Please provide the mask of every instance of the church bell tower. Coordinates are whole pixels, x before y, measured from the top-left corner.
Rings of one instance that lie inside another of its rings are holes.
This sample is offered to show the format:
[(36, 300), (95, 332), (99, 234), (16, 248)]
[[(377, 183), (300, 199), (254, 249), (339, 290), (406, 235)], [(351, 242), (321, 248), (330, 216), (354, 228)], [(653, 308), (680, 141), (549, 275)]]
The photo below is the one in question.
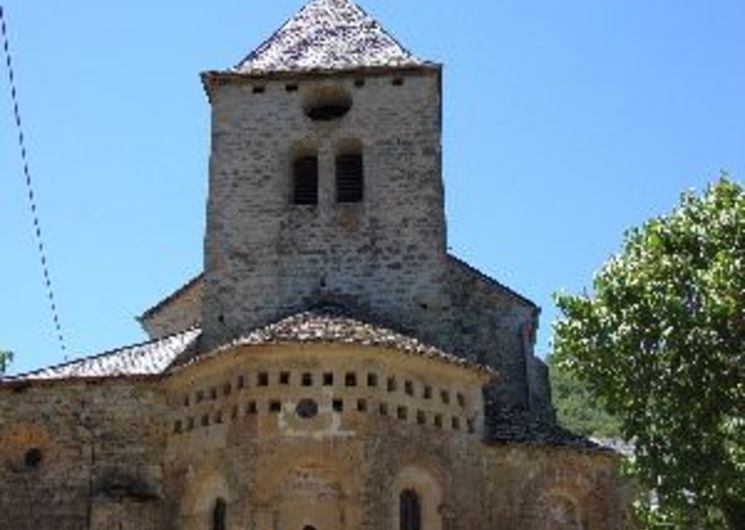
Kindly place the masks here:
[(212, 106), (210, 175), (205, 248), (205, 286), (202, 320), (205, 344), (214, 346), (275, 319), (320, 304), (340, 305), (405, 326), (420, 319), (417, 313), (448, 304), (442, 289), (446, 263), (446, 238), (441, 167), (441, 67), (414, 57), (358, 6), (348, 0), (313, 0), (232, 70), (205, 72), (202, 77)]

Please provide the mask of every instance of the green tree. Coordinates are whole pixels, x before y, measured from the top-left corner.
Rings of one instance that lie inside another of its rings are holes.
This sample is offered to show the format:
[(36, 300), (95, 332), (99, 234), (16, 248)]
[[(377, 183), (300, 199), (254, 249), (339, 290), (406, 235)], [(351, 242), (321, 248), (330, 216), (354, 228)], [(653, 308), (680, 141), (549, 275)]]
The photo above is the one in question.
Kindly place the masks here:
[(577, 374), (592, 394), (605, 403), (610, 413), (620, 418), (623, 437), (635, 441), (635, 470), (641, 483), (657, 493), (661, 512), (682, 529), (701, 525), (742, 530), (745, 526), (745, 194), (742, 187), (725, 176), (702, 195), (684, 194), (679, 205), (667, 216), (656, 218), (626, 234), (622, 252), (608, 261), (594, 279), (593, 295), (560, 295), (555, 298), (563, 316), (554, 326), (555, 354), (561, 366)]
[(13, 358), (13, 353), (9, 351), (0, 349), (0, 375), (2, 375)]
[(558, 363), (555, 355), (550, 355), (547, 360), (550, 375), (552, 399), (556, 410), (559, 423), (568, 430), (591, 437), (611, 439), (620, 438), (620, 426), (618, 420), (607, 412), (602, 405), (582, 381), (580, 381), (574, 373)]

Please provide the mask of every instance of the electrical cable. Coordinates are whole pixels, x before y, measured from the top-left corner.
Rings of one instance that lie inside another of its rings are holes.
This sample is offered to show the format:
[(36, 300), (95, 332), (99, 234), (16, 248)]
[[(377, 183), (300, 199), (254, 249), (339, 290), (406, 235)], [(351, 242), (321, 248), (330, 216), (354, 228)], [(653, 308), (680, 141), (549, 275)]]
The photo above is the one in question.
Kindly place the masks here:
[(67, 360), (67, 349), (52, 283), (46, 249), (42, 235), (40, 219), (31, 175), (21, 117), (17, 87), (15, 81), (15, 77), (6, 22), (3, 6), (0, 6), (0, 32), (2, 36), (3, 44), (16, 128), (18, 133), (18, 141), (25, 180), (28, 202), (30, 209), (35, 237), (41, 265), (46, 293), (58, 342), (65, 360)]

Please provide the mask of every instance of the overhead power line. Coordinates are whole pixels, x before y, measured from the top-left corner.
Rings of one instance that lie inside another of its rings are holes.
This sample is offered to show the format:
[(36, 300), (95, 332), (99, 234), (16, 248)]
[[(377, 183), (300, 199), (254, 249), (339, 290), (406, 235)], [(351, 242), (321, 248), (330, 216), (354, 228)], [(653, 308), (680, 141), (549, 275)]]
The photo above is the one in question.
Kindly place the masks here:
[(3, 43), (14, 115), (18, 136), (18, 140), (28, 201), (33, 224), (34, 237), (36, 242), (43, 275), (46, 294), (51, 312), (54, 327), (62, 354), (66, 358), (67, 349), (50, 274), (49, 264), (42, 234), (40, 219), (29, 164), (23, 129), (18, 96), (6, 22), (3, 6), (0, 6), (0, 25)]

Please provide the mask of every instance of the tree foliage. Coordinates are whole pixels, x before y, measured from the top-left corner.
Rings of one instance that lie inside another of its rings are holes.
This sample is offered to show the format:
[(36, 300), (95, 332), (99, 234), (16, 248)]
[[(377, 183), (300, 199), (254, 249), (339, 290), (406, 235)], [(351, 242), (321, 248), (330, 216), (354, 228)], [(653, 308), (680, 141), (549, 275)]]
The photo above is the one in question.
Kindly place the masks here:
[(554, 351), (561, 366), (576, 373), (594, 395), (606, 404), (609, 412), (621, 419), (621, 430), (625, 438), (634, 441), (636, 448), (635, 470), (643, 484), (656, 491), (662, 510), (673, 514), (680, 527), (719, 520), (716, 524), (739, 530), (745, 529), (745, 194), (742, 187), (725, 176), (702, 195), (684, 194), (679, 205), (668, 215), (650, 221), (626, 234), (622, 252), (608, 261), (594, 278), (594, 295), (557, 295), (557, 303), (564, 316), (555, 324)]
[(552, 401), (556, 409), (558, 422), (566, 429), (589, 437), (607, 439), (615, 439), (620, 437), (620, 425), (618, 419), (608, 413), (597, 399), (589, 390), (586, 384), (579, 380), (575, 374), (558, 363), (555, 355), (550, 355), (547, 360), (550, 373)]
[(0, 375), (2, 375), (13, 358), (13, 353), (9, 351), (0, 349)]

